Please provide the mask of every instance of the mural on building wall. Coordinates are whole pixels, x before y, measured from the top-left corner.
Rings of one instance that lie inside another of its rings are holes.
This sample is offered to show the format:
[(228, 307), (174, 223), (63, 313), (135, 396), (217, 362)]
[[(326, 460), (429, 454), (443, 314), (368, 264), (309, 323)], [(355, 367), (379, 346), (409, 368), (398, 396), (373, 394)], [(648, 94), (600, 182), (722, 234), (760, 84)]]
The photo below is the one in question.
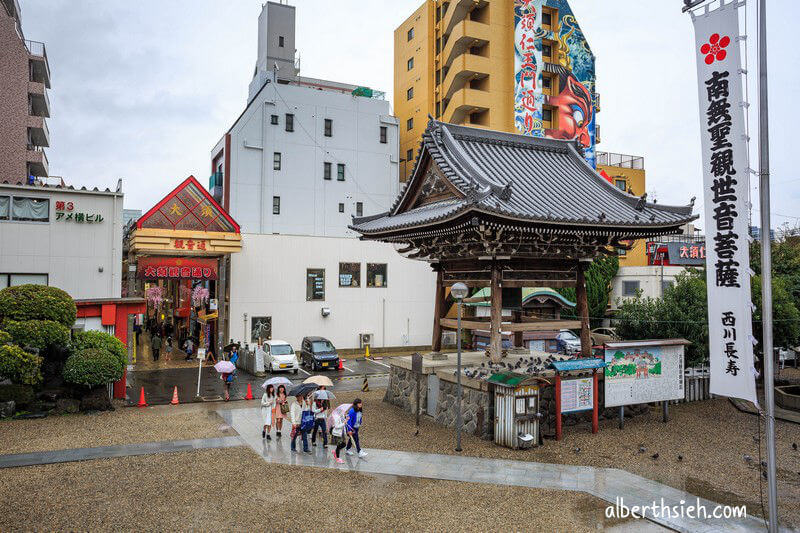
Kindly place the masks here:
[[(595, 86), (595, 59), (567, 0), (514, 0), (515, 39), (515, 126), (519, 132), (528, 135), (564, 139), (578, 139), (584, 147), (584, 157), (595, 167), (596, 115)], [(543, 122), (543, 110), (546, 106), (552, 110), (556, 128), (546, 129)], [(543, 94), (542, 71), (553, 74), (551, 90), (552, 96)], [(553, 41), (552, 62), (544, 63), (543, 53), (543, 40)], [(554, 15), (547, 30), (542, 23), (542, 7), (552, 8)]]

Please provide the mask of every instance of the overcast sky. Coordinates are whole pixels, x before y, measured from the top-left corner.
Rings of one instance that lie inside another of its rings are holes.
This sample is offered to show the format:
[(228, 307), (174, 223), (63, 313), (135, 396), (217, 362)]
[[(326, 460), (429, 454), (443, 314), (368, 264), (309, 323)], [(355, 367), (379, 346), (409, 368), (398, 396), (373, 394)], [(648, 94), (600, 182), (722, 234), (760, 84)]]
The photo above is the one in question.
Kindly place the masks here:
[[(243, 109), (256, 58), (257, 18), (261, 8), (261, 0), (20, 0), (26, 38), (46, 42), (52, 75), (49, 161), (51, 174), (62, 175), (70, 185), (112, 187), (123, 177), (126, 208), (148, 209), (190, 173), (207, 184), (211, 149)], [(662, 203), (684, 204), (694, 195), (702, 209), (698, 110), (692, 27), (688, 16), (680, 13), (681, 0), (571, 0), (572, 7), (597, 58), (597, 87), (603, 103), (598, 119), (602, 132), (601, 150), (645, 156), (649, 191)], [(297, 43), (303, 75), (369, 86), (392, 94), (393, 30), (419, 5), (421, 0), (290, 0), (297, 8)], [(792, 158), (800, 119), (799, 88), (800, 52), (796, 44), (800, 5), (797, 0), (769, 0), (768, 13), (773, 226), (799, 223), (800, 175)], [(756, 94), (751, 92), (753, 126), (750, 137), (757, 141)], [(751, 53), (756, 45), (754, 9), (750, 13)], [(755, 64), (751, 62), (751, 83), (755, 85)], [(756, 217), (758, 189), (753, 188)]]

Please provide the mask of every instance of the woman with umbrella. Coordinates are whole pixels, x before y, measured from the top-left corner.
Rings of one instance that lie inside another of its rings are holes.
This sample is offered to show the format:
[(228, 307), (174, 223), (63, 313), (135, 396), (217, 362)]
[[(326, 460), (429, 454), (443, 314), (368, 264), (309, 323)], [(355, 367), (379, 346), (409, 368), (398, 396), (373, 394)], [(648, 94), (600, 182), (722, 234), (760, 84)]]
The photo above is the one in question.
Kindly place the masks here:
[(267, 440), (271, 440), (270, 432), (272, 423), (272, 413), (276, 402), (275, 391), (275, 386), (272, 384), (268, 384), (266, 388), (265, 392), (261, 400), (261, 413), (263, 421), (262, 438), (266, 438)]
[(322, 434), (323, 448), (327, 448), (328, 441), (327, 432), (327, 418), (330, 405), (329, 400), (335, 396), (322, 385), (318, 390), (313, 393), (313, 398), (312, 411), (314, 414), (314, 425), (311, 437), (312, 446), (316, 446), (316, 438), (318, 430)]
[(346, 440), (346, 454), (353, 455), (351, 447), (354, 442), (359, 457), (364, 457), (368, 454), (360, 448), (359, 434), (359, 430), (362, 423), (362, 402), (360, 398), (356, 398), (350, 408), (347, 412), (346, 417), (345, 430), (348, 438), (341, 441), (337, 446), (334, 455), (337, 461), (340, 459), (340, 452), (345, 446), (344, 440)]
[(283, 420), (288, 412), (288, 400), (286, 388), (286, 384), (279, 384), (277, 387), (277, 393), (276, 402), (274, 410), (274, 415), (276, 431), (276, 436), (281, 438), (281, 432)]
[(220, 361), (213, 366), (220, 374), (220, 376), (223, 381), (225, 397), (225, 401), (229, 401), (230, 397), (230, 387), (233, 380), (236, 368), (235, 365), (235, 361)]

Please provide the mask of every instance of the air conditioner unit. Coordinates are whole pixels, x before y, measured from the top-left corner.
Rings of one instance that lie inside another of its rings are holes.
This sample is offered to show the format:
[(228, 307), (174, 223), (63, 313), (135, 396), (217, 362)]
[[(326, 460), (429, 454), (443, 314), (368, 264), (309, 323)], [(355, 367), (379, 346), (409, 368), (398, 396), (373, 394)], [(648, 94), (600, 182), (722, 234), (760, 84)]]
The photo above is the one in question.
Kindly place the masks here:
[(457, 333), (453, 331), (442, 332), (442, 346), (455, 346), (457, 341)]
[(363, 349), (367, 346), (371, 346), (373, 341), (373, 334), (369, 333), (360, 333), (359, 336), (359, 347)]

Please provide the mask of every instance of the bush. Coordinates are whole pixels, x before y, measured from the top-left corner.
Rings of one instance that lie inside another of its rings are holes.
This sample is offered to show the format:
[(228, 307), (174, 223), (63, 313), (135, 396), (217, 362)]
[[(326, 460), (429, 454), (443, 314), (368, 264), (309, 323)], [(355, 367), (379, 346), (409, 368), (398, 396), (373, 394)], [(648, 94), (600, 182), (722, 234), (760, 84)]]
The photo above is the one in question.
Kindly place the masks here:
[(109, 352), (115, 355), (123, 366), (127, 365), (128, 360), (127, 353), (127, 349), (124, 343), (115, 337), (107, 333), (99, 331), (76, 331), (73, 336), (72, 345), (73, 354), (88, 349), (97, 349)]
[(13, 343), (21, 347), (26, 347), (35, 348), (43, 351), (52, 347), (65, 346), (69, 343), (69, 329), (60, 323), (49, 320), (28, 320), (24, 321), (8, 320), (3, 321), (3, 329), (10, 334)]
[(70, 383), (91, 387), (102, 385), (119, 380), (123, 376), (124, 366), (116, 355), (106, 350), (91, 348), (76, 353), (67, 359), (63, 372), (64, 379)]
[(15, 384), (30, 385), (36, 385), (40, 383), (42, 379), (41, 368), (42, 358), (36, 355), (30, 353), (17, 346), (9, 345), (0, 346), (0, 376), (10, 380)]
[(4, 331), (0, 330), (0, 346), (11, 343), (12, 339), (10, 334)]
[(9, 320), (19, 321), (38, 320), (47, 320), (56, 322), (68, 329), (74, 324), (77, 312), (75, 303), (66, 292), (58, 288), (40, 285), (22, 285), (3, 289), (0, 293), (0, 323)]
[(35, 398), (33, 387), (28, 385), (14, 384), (7, 384), (5, 385), (0, 385), (0, 402), (14, 401), (17, 408), (26, 406), (34, 402)]

